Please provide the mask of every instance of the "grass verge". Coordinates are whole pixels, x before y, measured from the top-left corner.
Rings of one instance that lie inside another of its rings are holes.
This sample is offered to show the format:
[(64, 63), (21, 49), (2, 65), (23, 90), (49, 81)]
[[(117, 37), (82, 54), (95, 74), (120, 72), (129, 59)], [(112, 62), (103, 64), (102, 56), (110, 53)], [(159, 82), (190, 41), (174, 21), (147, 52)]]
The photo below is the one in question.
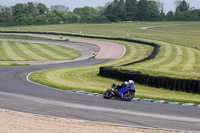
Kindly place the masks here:
[(16, 39), (29, 40), (34, 40), (47, 41), (61, 41), (59, 40), (54, 40), (46, 38), (37, 37), (27, 36), (23, 35), (25, 36), (21, 35), (15, 35), (9, 34), (11, 35), (7, 34), (0, 34), (0, 38), (9, 39)]
[(6, 62), (2, 61), (4, 62), (0, 61), (0, 66), (19, 66), (30, 65), (28, 64), (22, 64), (16, 63)]

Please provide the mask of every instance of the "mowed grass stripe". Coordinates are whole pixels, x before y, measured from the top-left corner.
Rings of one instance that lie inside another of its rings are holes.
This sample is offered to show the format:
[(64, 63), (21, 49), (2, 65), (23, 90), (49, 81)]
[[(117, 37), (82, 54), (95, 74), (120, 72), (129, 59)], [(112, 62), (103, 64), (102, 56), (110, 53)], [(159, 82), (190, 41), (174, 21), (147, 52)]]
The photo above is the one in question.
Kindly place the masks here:
[[(0, 41), (0, 61), (32, 61), (41, 60), (39, 61), (46, 60), (71, 60), (81, 55), (80, 54), (78, 51), (77, 51), (73, 49), (60, 46), (51, 45), (49, 46), (46, 44), (39, 44), (24, 42), (3, 41), (2, 41)], [(59, 52), (60, 49), (60, 54)]]
[(132, 53), (129, 57), (129, 58), (124, 59), (126, 60), (123, 61), (127, 61), (131, 59), (128, 59), (130, 58), (133, 59), (139, 58), (138, 57), (141, 53), (140, 48), (139, 50), (139, 46), (132, 46), (128, 49), (126, 49)]
[[(125, 64), (136, 61), (143, 59), (145, 57), (149, 56), (151, 53), (153, 49), (153, 47), (145, 45), (139, 45), (141, 44), (126, 42), (125, 44), (123, 41), (119, 41), (115, 43), (119, 43), (120, 45), (120, 43), (125, 45), (126, 49), (126, 51), (125, 55), (121, 58), (117, 60), (116, 60), (113, 62), (109, 62), (109, 65), (114, 66), (116, 66), (120, 64)], [(130, 53), (132, 54), (127, 54)]]
[(131, 52), (135, 54), (133, 55), (132, 59), (134, 59), (139, 60), (143, 58), (142, 52), (143, 53), (145, 53), (145, 51), (143, 47), (141, 46), (135, 45), (134, 50), (134, 51), (131, 50)]
[(198, 72), (200, 72), (200, 52), (196, 51), (195, 52), (195, 64), (193, 65), (193, 69), (197, 71)]
[(167, 59), (171, 52), (171, 46), (169, 45), (162, 45), (161, 50), (162, 51), (164, 52), (159, 52), (155, 59), (151, 60), (141, 63), (140, 62), (137, 66), (136, 64), (137, 68), (144, 69), (151, 69), (149, 68), (154, 69), (155, 66), (156, 68), (157, 64), (159, 64), (161, 62), (165, 61)]
[(49, 55), (58, 59), (66, 59), (67, 56), (64, 55), (67, 55), (63, 53), (54, 48), (49, 45), (39, 45), (44, 49), (43, 52), (45, 52), (47, 54), (48, 52)]
[(19, 48), (23, 51), (25, 52), (23, 53), (30, 56), (30, 58), (25, 59), (28, 60), (45, 60), (47, 59), (41, 56), (36, 52), (35, 52), (28, 46), (31, 44), (27, 43), (29, 44), (23, 44), (25, 43), (17, 42), (21, 45), (18, 45)]
[(170, 70), (177, 71), (182, 71), (184, 65), (186, 65), (189, 59), (188, 56), (188, 52), (186, 47), (182, 47), (181, 50), (182, 48), (182, 58), (179, 63), (179, 64), (175, 66)]
[(154, 42), (161, 45), (160, 50), (158, 54), (154, 59), (146, 61), (141, 63), (135, 64), (128, 66), (118, 67), (118, 69), (136, 71), (140, 71), (145, 74), (148, 74), (156, 76), (166, 76), (179, 78), (190, 79), (200, 79), (199, 74), (200, 76), (200, 56), (200, 52), (198, 49), (176, 45), (164, 42), (152, 41), (149, 42)]
[(7, 60), (11, 60), (9, 56), (7, 54), (3, 46), (3, 42), (0, 41), (0, 60), (2, 61)]
[(192, 71), (193, 70), (193, 66), (195, 63), (195, 59), (196, 61), (195, 56), (194, 49), (190, 48), (187, 48), (188, 57), (187, 58), (187, 63), (184, 65), (182, 70), (185, 71)]
[(5, 51), (9, 57), (10, 60), (25, 60), (25, 59), (16, 53), (14, 51), (12, 47), (14, 46), (11, 44), (13, 42), (5, 42), (7, 41), (3, 42), (3, 46), (5, 50)]
[(24, 45), (19, 42), (9, 42), (9, 44), (13, 47), (11, 47), (15, 53), (19, 55), (21, 57), (25, 59), (23, 60), (34, 60), (34, 58), (32, 58), (26, 49), (23, 49), (22, 45)]
[(46, 51), (43, 47), (39, 46), (44, 44), (35, 44), (23, 43), (25, 47), (29, 49), (34, 53), (36, 53), (38, 57), (37, 59), (42, 60), (52, 60), (56, 59), (48, 54), (45, 54), (47, 53), (43, 51)]
[(54, 50), (55, 51), (59, 53), (61, 55), (66, 58), (66, 54), (68, 57), (68, 58), (73, 59), (75, 54), (79, 55), (79, 52), (78, 52), (66, 47), (56, 46), (56, 47), (52, 45), (48, 45), (48, 46), (53, 48)]
[(176, 48), (175, 58), (174, 56), (175, 59), (171, 62), (165, 66), (165, 69), (169, 70), (169, 71), (174, 67), (178, 65), (182, 58), (182, 50), (180, 46), (176, 46), (175, 48)]
[(157, 69), (163, 69), (163, 67), (164, 67), (170, 63), (174, 61), (172, 60), (175, 60), (177, 52), (175, 46), (171, 45), (170, 50), (168, 48), (168, 52), (167, 49), (165, 53), (166, 53), (166, 54), (162, 61), (150, 67), (150, 68)]

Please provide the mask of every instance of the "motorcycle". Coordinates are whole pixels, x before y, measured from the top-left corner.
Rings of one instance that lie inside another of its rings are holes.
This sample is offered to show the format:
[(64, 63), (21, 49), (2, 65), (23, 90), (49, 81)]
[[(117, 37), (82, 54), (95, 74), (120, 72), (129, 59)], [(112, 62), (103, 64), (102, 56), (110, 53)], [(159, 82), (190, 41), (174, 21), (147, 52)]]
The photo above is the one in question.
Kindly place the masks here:
[(113, 83), (111, 87), (113, 88), (111, 89), (109, 88), (104, 92), (103, 97), (106, 99), (111, 99), (113, 97), (117, 98), (118, 97), (119, 97), (125, 101), (130, 101), (134, 98), (135, 92), (134, 82), (131, 80), (129, 80), (129, 82), (126, 81), (121, 84), (117, 85)]

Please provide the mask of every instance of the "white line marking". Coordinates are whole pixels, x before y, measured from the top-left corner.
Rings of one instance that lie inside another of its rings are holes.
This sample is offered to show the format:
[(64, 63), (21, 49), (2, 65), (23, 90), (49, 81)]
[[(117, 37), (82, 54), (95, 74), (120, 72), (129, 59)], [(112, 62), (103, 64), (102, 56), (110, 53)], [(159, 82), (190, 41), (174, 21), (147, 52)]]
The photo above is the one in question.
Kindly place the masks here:
[(44, 87), (54, 90), (58, 91), (67, 92), (72, 92), (69, 90), (64, 90), (56, 88), (55, 88), (45, 85), (35, 82), (29, 79), (29, 76), (33, 73), (37, 71), (32, 71), (34, 72), (30, 72), (26, 77), (27, 81), (33, 84)]
[(124, 56), (126, 52), (126, 48), (123, 44), (124, 51), (121, 57), (117, 58), (118, 59)]
[(196, 122), (200, 123), (200, 119), (199, 118), (183, 117), (179, 116), (165, 115), (160, 114), (146, 113), (129, 110), (116, 109), (112, 108), (102, 107), (87, 105), (73, 103), (69, 102), (65, 102), (52, 100), (39, 98), (35, 97), (27, 96), (19, 94), (10, 93), (4, 92), (0, 92), (0, 95), (5, 95), (13, 97), (16, 97), (27, 101), (27, 100), (35, 102), (41, 104), (45, 105), (45, 104), (49, 105), (53, 105), (65, 107), (78, 109), (98, 111), (104, 112), (108, 112), (122, 114), (130, 115), (134, 116), (138, 116), (154, 118), (168, 120), (176, 121), (191, 122)]

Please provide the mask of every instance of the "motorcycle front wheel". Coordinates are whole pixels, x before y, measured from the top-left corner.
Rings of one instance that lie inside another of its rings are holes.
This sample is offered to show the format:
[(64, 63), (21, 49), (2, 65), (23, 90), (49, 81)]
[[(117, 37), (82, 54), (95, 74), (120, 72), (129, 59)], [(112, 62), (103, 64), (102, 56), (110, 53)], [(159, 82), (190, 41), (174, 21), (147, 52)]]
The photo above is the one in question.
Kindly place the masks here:
[(109, 99), (113, 97), (113, 96), (110, 90), (106, 90), (108, 91), (105, 91), (103, 96), (105, 99)]
[(126, 101), (130, 101), (134, 98), (134, 94), (136, 94), (132, 91), (129, 91), (125, 93), (123, 98), (125, 102)]

